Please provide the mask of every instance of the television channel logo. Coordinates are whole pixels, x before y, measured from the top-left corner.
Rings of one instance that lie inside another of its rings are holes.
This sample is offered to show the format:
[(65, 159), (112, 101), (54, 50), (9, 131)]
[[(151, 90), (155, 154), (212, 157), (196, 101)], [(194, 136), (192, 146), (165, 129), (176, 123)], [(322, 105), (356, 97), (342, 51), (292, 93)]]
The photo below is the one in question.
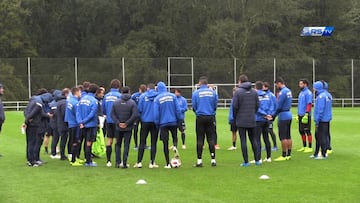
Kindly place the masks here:
[(327, 37), (331, 36), (334, 30), (334, 27), (330, 26), (325, 26), (327, 27), (305, 27), (303, 28), (301, 33), (300, 36), (325, 36)]

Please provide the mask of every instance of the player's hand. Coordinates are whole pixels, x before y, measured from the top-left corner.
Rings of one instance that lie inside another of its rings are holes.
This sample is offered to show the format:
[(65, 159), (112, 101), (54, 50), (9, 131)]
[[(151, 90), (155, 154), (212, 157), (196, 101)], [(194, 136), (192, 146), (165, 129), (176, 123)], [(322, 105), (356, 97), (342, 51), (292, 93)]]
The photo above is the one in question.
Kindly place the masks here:
[(119, 123), (119, 127), (122, 128), (127, 128), (127, 124), (125, 123)]
[(84, 124), (80, 124), (80, 129), (83, 129), (85, 127)]

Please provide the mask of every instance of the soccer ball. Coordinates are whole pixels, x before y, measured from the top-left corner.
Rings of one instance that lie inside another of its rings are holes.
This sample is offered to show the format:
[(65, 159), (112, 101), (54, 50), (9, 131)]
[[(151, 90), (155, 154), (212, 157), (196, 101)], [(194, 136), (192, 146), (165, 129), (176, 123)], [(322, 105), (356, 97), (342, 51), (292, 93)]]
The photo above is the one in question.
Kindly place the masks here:
[(170, 163), (173, 169), (174, 168), (179, 168), (181, 165), (181, 160), (177, 158), (172, 158), (170, 162)]

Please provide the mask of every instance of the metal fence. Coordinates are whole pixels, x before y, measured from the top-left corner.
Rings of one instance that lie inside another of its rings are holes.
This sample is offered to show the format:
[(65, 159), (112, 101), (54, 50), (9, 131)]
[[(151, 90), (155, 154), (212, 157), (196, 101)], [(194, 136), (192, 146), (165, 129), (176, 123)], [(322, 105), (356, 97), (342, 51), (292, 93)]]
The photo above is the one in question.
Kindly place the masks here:
[(92, 81), (107, 88), (111, 79), (116, 78), (120, 79), (124, 85), (130, 86), (134, 91), (142, 83), (146, 84), (151, 82), (164, 81), (173, 88), (182, 86), (185, 97), (189, 98), (199, 77), (205, 75), (209, 77), (209, 82), (218, 86), (218, 91), (220, 99), (230, 99), (232, 95), (232, 88), (236, 85), (238, 77), (241, 73), (247, 74), (250, 80), (254, 82), (258, 80), (267, 81), (272, 85), (275, 78), (279, 76), (283, 77), (295, 96), (296, 97), (298, 90), (297, 83), (300, 78), (306, 78), (312, 82), (316, 80), (327, 80), (330, 86), (330, 91), (335, 98), (348, 98), (345, 106), (350, 102), (352, 106), (356, 105), (356, 98), (360, 98), (360, 83), (357, 79), (360, 75), (360, 60), (346, 59), (330, 59), (326, 60), (308, 59), (271, 58), (259, 59), (218, 58), (172, 57), (166, 58), (13, 58), (6, 58), (0, 59), (0, 82), (6, 86), (8, 92), (4, 96), (3, 101), (25, 101), (40, 88), (59, 89), (80, 84), (84, 81)]

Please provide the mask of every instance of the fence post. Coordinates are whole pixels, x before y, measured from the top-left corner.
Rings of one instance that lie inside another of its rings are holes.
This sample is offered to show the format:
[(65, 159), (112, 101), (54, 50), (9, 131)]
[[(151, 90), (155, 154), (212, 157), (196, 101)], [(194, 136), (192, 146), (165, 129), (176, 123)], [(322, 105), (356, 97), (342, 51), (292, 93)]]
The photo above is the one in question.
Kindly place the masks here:
[(237, 64), (237, 59), (238, 58), (234, 57), (234, 85), (238, 84), (237, 83), (237, 72), (236, 74), (237, 70), (237, 66), (236, 68)]
[(30, 99), (31, 97), (31, 64), (30, 57), (28, 57), (27, 60), (28, 77), (28, 95)]
[(354, 61), (352, 58), (351, 63), (351, 85), (352, 87), (351, 86), (352, 92), (352, 107), (354, 107)]
[(124, 87), (126, 83), (125, 82), (125, 59), (126, 58), (122, 57), (122, 75), (123, 85)]
[[(276, 58), (274, 58), (273, 63), (273, 82), (277, 81), (276, 80)], [(274, 95), (276, 91), (276, 86), (274, 82), (273, 89)]]
[(75, 81), (75, 88), (78, 84), (78, 60), (76, 56), (74, 59), (74, 67)]
[(19, 102), (17, 102), (17, 111), (19, 111)]

